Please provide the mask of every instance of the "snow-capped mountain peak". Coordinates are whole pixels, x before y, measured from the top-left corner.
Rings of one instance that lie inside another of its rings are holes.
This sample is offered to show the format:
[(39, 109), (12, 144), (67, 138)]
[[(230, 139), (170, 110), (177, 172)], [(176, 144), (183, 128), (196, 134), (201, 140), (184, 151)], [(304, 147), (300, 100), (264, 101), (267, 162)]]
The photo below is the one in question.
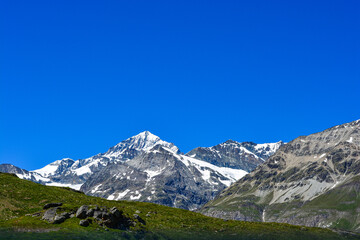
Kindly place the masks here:
[(163, 147), (174, 153), (180, 153), (179, 149), (173, 144), (162, 140), (157, 136), (148, 131), (144, 131), (136, 135), (125, 140), (110, 148), (107, 152), (98, 154), (92, 157), (84, 159), (74, 160), (67, 158), (55, 161), (40, 169), (32, 171), (44, 177), (57, 177), (58, 180), (61, 176), (64, 180), (66, 175), (66, 185), (69, 182), (79, 184), (84, 182), (87, 178), (89, 176), (105, 167), (110, 163), (125, 161), (132, 159), (143, 152), (149, 152), (154, 147), (158, 145)]
[(179, 149), (172, 143), (167, 142), (162, 140), (157, 136), (148, 131), (144, 131), (119, 143), (113, 147), (109, 149), (109, 151), (104, 154), (104, 155), (108, 157), (112, 157), (112, 156), (116, 157), (121, 154), (122, 154), (130, 149), (134, 150), (143, 151), (148, 151), (154, 146), (159, 144), (171, 150), (175, 153), (179, 153)]

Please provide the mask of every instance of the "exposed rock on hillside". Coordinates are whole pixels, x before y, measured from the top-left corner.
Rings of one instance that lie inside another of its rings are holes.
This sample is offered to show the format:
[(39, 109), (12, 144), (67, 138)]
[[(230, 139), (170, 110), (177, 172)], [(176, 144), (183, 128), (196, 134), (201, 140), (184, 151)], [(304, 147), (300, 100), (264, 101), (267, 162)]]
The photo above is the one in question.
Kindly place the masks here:
[(206, 205), (201, 211), (206, 215), (231, 219), (256, 221), (283, 222), (302, 225), (325, 227), (323, 226), (338, 227), (359, 231), (360, 227), (360, 219), (357, 214), (360, 210), (360, 198), (359, 194), (360, 186), (360, 120), (333, 127), (322, 132), (300, 137), (283, 146), (271, 157), (267, 161), (252, 172), (224, 191), (215, 199)]

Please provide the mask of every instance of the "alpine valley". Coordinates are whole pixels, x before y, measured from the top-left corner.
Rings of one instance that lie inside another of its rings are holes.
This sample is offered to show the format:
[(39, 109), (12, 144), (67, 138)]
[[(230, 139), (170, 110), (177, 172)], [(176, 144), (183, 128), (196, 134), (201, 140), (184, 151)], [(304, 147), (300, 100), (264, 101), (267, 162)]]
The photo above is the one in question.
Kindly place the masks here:
[(302, 136), (280, 147), (278, 151), (264, 163), (260, 165), (253, 171), (220, 193), (217, 197), (202, 208), (201, 212), (209, 216), (239, 220), (286, 223), (309, 226), (337, 228), (360, 232), (360, 226), (360, 125), (360, 120), (333, 127), (324, 131), (306, 136)]
[(197, 148), (184, 155), (174, 144), (164, 141), (149, 132), (145, 131), (110, 148), (107, 152), (98, 154), (87, 159), (73, 160), (69, 158), (58, 160), (40, 169), (32, 171), (27, 171), (9, 164), (0, 164), (0, 172), (14, 173), (20, 178), (50, 186), (58, 186), (69, 187), (83, 192), (88, 195), (105, 198), (109, 200), (131, 200), (156, 203), (163, 205), (191, 210), (197, 209), (214, 198), (221, 191), (253, 170), (260, 164), (264, 163), (283, 143), (256, 144), (250, 142), (240, 143), (230, 140), (216, 146), (207, 148)]

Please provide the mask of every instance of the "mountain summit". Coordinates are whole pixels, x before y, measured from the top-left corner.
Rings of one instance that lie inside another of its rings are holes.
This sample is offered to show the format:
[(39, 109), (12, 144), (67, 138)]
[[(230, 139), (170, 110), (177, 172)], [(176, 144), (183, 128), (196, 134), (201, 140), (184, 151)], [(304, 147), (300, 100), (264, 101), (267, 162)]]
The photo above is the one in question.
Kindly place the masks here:
[(40, 169), (32, 171), (50, 179), (39, 182), (49, 185), (69, 186), (78, 190), (84, 182), (94, 173), (106, 167), (107, 165), (132, 159), (139, 155), (140, 153), (148, 151), (156, 145), (160, 145), (176, 153), (180, 152), (178, 148), (173, 144), (162, 140), (157, 136), (148, 131), (144, 131), (119, 143), (104, 153), (100, 153), (90, 158), (77, 160), (75, 161), (69, 158), (65, 158), (61, 160), (58, 160)]
[(157, 145), (160, 145), (169, 149), (175, 153), (179, 153), (180, 152), (178, 148), (172, 143), (168, 143), (168, 142), (162, 140), (157, 136), (148, 131), (146, 131), (139, 133), (139, 134), (119, 143), (113, 147), (111, 147), (105, 154), (104, 152), (104, 156), (109, 157), (118, 157), (122, 154), (123, 154), (127, 151), (147, 151)]

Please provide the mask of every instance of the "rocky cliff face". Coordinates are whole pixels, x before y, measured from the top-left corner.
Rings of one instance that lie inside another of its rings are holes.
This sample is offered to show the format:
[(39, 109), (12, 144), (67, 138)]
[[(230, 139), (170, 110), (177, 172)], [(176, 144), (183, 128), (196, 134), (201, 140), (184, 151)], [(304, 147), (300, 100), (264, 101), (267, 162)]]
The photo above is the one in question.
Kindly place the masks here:
[(338, 227), (346, 229), (360, 231), (360, 219), (357, 214), (360, 210), (360, 197), (359, 192), (360, 180), (359, 176), (360, 170), (360, 120), (353, 122), (333, 127), (322, 132), (300, 137), (283, 146), (263, 164), (259, 166), (252, 172), (225, 190), (217, 197), (206, 205), (201, 211), (207, 215), (229, 219), (256, 221), (283, 222), (302, 225), (324, 227)]
[(265, 161), (272, 155), (276, 152), (278, 148), (284, 144), (282, 141), (276, 143), (272, 143), (258, 144), (251, 142), (246, 142), (240, 143), (232, 140), (228, 140), (228, 141), (212, 147), (199, 147), (194, 149), (185, 155), (208, 162), (217, 166), (234, 168), (235, 169), (242, 169), (248, 172), (250, 172)]

